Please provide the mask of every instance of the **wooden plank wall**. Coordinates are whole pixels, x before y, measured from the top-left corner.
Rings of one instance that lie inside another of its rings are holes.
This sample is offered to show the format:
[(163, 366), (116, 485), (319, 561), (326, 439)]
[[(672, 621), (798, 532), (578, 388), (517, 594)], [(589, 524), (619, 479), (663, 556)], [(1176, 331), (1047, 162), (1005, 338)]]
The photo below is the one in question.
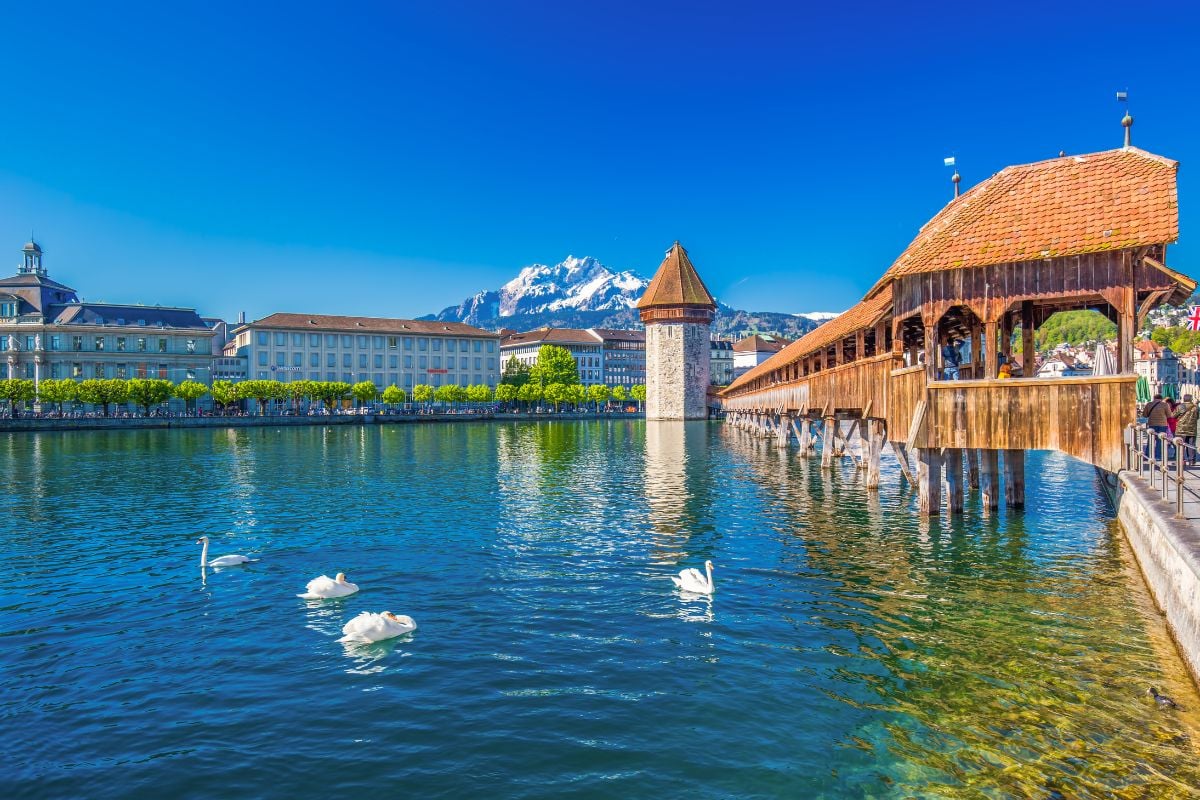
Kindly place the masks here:
[(905, 443), (914, 412), (918, 405), (926, 397), (926, 370), (924, 365), (892, 370), (889, 375), (889, 399), (887, 415), (887, 433), (889, 441)]
[(1114, 473), (1121, 468), (1123, 429), (1134, 420), (1136, 375), (1096, 377), (962, 381), (941, 381), (930, 383), (926, 447), (1040, 450), (1058, 450)]
[(818, 414), (827, 409), (832, 413), (846, 413), (861, 412), (869, 407), (873, 418), (885, 418), (889, 394), (888, 387), (893, 359), (891, 353), (862, 359), (763, 390), (722, 398), (722, 405), (726, 410), (771, 412), (783, 410), (798, 412), (806, 410), (812, 414)]

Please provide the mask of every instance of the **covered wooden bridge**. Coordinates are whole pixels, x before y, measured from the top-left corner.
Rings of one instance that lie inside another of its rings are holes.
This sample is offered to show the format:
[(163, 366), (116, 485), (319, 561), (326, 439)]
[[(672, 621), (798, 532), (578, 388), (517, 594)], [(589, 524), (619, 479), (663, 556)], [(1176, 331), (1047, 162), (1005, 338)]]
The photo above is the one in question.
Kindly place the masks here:
[[(1123, 430), (1135, 417), (1134, 335), (1152, 307), (1184, 301), (1197, 287), (1193, 280), (1167, 267), (1167, 246), (1178, 239), (1177, 162), (1127, 145), (1120, 149), (1008, 167), (953, 200), (929, 222), (859, 304), (800, 339), (738, 379), (720, 394), (729, 421), (812, 449), (820, 422), (823, 465), (830, 466), (837, 451), (856, 430), (862, 437), (867, 486), (877, 486), (880, 452), (890, 442), (911, 481), (907, 451), (915, 451), (921, 512), (940, 512), (944, 470), (949, 511), (962, 511), (964, 460), (970, 484), (980, 483), (986, 506), (998, 506), (1002, 452), (1006, 503), (1017, 508), (1024, 503), (1024, 451), (1055, 449), (1112, 472), (1121, 468)], [(1034, 332), (1055, 311), (1096, 309), (1118, 325), (1115, 375), (1039, 379), (1021, 374), (1020, 363), (1033, 364)], [(950, 343), (963, 357), (958, 379), (948, 381), (943, 347)], [(1015, 368), (1011, 379), (997, 377), (1004, 362)]]

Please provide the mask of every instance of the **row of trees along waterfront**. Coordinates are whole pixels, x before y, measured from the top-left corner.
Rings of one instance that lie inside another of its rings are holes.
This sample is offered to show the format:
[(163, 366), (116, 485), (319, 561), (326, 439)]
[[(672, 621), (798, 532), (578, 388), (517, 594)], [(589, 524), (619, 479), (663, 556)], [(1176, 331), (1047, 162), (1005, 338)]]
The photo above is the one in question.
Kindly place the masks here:
[(33, 401), (54, 404), (61, 412), (65, 403), (81, 402), (102, 408), (106, 417), (113, 405), (134, 404), (148, 414), (151, 408), (159, 405), (174, 397), (182, 399), (190, 410), (195, 401), (209, 392), (209, 388), (200, 382), (188, 380), (175, 384), (168, 380), (145, 378), (121, 379), (89, 379), (78, 381), (71, 379), (45, 379), (36, 384), (32, 379), (0, 379), (0, 400), (7, 401), (12, 415), (16, 416), (21, 404)]

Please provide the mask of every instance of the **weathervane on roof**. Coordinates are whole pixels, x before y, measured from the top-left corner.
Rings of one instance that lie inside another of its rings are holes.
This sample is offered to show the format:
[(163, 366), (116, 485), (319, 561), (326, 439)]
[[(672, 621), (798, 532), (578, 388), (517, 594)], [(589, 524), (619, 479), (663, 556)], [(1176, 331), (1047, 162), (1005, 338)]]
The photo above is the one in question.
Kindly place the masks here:
[(1131, 146), (1131, 129), (1133, 122), (1133, 118), (1129, 112), (1128, 101), (1128, 91), (1116, 91), (1116, 98), (1118, 102), (1124, 104), (1125, 109), (1125, 113), (1121, 121), (1121, 123), (1125, 130), (1124, 135), (1124, 147), (1127, 148)]
[(954, 188), (954, 196), (956, 199), (959, 195), (959, 186), (961, 179), (956, 167), (956, 156), (954, 156), (944, 158), (944, 165), (947, 167), (955, 167), (954, 173), (951, 178)]

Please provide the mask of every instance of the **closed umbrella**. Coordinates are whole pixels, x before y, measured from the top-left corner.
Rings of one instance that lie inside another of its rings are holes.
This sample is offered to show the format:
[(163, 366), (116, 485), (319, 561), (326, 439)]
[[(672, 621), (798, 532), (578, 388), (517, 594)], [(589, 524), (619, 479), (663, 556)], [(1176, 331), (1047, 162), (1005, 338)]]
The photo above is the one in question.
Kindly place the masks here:
[(1135, 387), (1137, 402), (1140, 404), (1148, 403), (1151, 398), (1149, 386), (1148, 382), (1145, 376), (1138, 376)]
[(1108, 375), (1112, 375), (1116, 373), (1116, 367), (1114, 355), (1102, 341), (1097, 346), (1093, 361), (1093, 374), (1097, 376)]

